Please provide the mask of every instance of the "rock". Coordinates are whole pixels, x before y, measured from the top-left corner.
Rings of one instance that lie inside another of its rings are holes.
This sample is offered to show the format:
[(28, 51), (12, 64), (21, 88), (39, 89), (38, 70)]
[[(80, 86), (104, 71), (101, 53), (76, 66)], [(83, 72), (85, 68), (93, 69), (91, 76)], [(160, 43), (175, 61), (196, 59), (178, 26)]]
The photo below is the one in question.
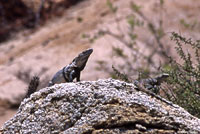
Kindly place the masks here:
[(35, 24), (44, 24), (46, 21), (55, 16), (60, 16), (64, 13), (65, 9), (69, 8), (69, 7), (74, 5), (83, 0), (0, 0), (0, 43), (6, 41), (10, 36), (12, 32), (12, 36), (13, 38), (13, 33), (24, 29), (25, 28), (34, 28), (38, 25)]
[(178, 106), (174, 107), (153, 98), (142, 92), (135, 90), (135, 85), (112, 79), (105, 79), (107, 80), (89, 81), (84, 81), (76, 83), (67, 83), (54, 85), (54, 86), (45, 88), (33, 94), (28, 98), (23, 100), (16, 115), (11, 119), (5, 123), (0, 131), (3, 134), (15, 134), (19, 133), (28, 134), (48, 134), (46, 133), (56, 134), (60, 133), (65, 134), (104, 134), (108, 133), (111, 134), (150, 133), (200, 133), (200, 120), (190, 114), (182, 108)]

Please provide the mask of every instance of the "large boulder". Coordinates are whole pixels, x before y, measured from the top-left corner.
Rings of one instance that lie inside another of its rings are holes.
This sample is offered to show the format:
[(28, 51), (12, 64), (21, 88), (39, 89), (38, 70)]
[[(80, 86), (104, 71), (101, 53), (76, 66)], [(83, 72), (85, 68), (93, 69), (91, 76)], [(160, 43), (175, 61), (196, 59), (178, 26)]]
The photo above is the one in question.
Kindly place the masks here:
[(76, 83), (67, 83), (55, 85), (51, 87), (44, 88), (33, 94), (28, 98), (23, 100), (16, 115), (11, 119), (5, 123), (0, 131), (3, 134), (16, 134), (20, 133), (27, 134), (56, 134), (60, 133), (65, 134), (107, 134), (105, 133), (113, 134), (124, 133), (122, 134), (143, 133), (200, 133), (200, 120), (190, 114), (182, 108), (176, 105), (172, 106), (146, 94), (140, 91), (135, 90), (135, 86), (132, 84), (112, 79), (104, 79), (106, 80), (90, 81), (84, 81)]

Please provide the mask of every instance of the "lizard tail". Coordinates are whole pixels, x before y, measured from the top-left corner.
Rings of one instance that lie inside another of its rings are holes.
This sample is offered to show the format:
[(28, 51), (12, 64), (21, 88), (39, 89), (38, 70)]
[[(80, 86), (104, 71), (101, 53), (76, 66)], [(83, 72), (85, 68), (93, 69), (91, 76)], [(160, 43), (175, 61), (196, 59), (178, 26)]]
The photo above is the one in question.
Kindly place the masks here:
[(25, 98), (31, 97), (29, 96), (36, 91), (38, 86), (39, 86), (39, 83), (40, 81), (38, 76), (34, 76), (31, 80), (29, 84), (27, 92)]

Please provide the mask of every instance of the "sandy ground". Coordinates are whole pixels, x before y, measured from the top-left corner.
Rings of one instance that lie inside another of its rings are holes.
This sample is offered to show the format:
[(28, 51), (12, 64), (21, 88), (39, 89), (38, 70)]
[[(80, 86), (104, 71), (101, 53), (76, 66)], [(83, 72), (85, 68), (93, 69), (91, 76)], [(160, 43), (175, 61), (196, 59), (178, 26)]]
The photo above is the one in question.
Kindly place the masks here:
[[(62, 17), (52, 19), (48, 23), (43, 26), (38, 28), (33, 32), (28, 30), (22, 31), (15, 37), (4, 43), (0, 47), (0, 98), (1, 102), (0, 105), (4, 106), (8, 103), (4, 100), (9, 100), (9, 103), (16, 103), (20, 97), (24, 95), (25, 91), (28, 86), (26, 80), (20, 79), (16, 76), (27, 73), (31, 76), (35, 75), (39, 75), (42, 81), (48, 82), (54, 73), (61, 68), (71, 62), (74, 57), (83, 50), (89, 48), (93, 48), (94, 51), (88, 62), (86, 67), (81, 76), (81, 80), (96, 80), (100, 78), (105, 78), (110, 77), (101, 70), (97, 70), (97, 60), (105, 60), (109, 61), (111, 52), (112, 44), (120, 44), (119, 42), (108, 36), (97, 39), (94, 43), (91, 43), (87, 40), (82, 38), (83, 33), (94, 33), (96, 29), (107, 28), (116, 33), (116, 28), (115, 17), (110, 11), (104, 0), (87, 0), (67, 10)], [(200, 16), (199, 12), (200, 8), (200, 1), (194, 0), (166, 0), (161, 14), (158, 4), (160, 0), (143, 0), (137, 1), (135, 0), (136, 3), (142, 6), (142, 12), (157, 26), (157, 20), (161, 17), (164, 19), (163, 24), (167, 33), (168, 32), (176, 31), (184, 35), (198, 40), (200, 28)], [(122, 18), (119, 25), (126, 31), (126, 18), (131, 12), (129, 7), (132, 0), (114, 0), (114, 5), (120, 7), (117, 13), (117, 17)], [(149, 43), (154, 45), (155, 41), (151, 34), (143, 29), (136, 29), (139, 36), (137, 41), (144, 45)], [(0, 111), (0, 126), (7, 120), (13, 116), (17, 110), (4, 109)], [(194, 29), (189, 29), (183, 26), (179, 21), (183, 19), (188, 23), (196, 22)], [(168, 35), (161, 41), (165, 42), (166, 46), (170, 46), (172, 44)], [(83, 18), (81, 22), (78, 22), (79, 18)], [(143, 51), (148, 51), (145, 46)], [(112, 61), (108, 67), (112, 66)], [(171, 49), (172, 53), (174, 53)]]

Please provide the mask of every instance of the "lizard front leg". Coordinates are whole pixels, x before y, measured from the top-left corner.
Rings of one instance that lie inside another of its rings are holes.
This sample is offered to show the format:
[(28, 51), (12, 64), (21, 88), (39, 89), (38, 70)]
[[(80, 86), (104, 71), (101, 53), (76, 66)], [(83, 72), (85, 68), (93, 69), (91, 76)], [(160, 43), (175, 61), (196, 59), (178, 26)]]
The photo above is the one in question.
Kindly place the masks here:
[(69, 77), (69, 82), (73, 82), (73, 81), (75, 74), (75, 70), (74, 70), (70, 72)]
[(77, 82), (80, 81), (80, 71), (76, 69), (76, 70), (71, 71), (69, 75), (69, 82), (73, 82), (73, 79), (76, 78)]
[(76, 74), (76, 78), (77, 82), (80, 81), (80, 71), (77, 71)]

